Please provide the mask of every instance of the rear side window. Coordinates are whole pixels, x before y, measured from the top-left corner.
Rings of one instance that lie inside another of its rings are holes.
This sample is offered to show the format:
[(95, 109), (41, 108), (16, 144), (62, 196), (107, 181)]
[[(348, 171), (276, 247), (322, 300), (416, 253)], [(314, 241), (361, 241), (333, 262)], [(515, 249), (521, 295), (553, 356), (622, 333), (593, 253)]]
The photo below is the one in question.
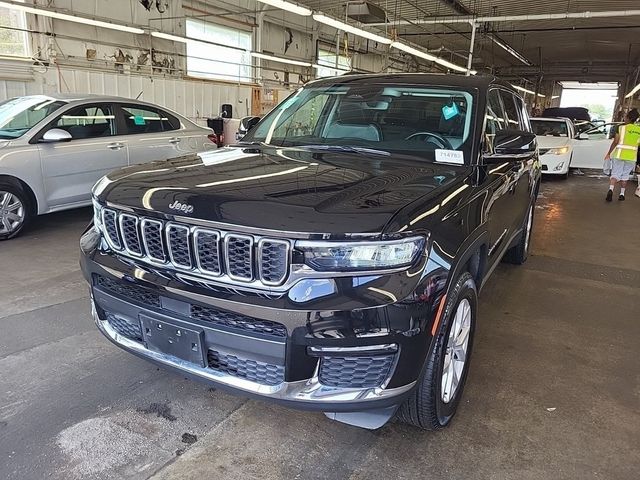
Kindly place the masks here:
[(164, 111), (150, 107), (135, 105), (124, 105), (121, 107), (124, 117), (124, 121), (128, 134), (134, 134), (155, 133), (176, 130), (180, 128), (180, 123), (178, 119)]
[(107, 105), (85, 105), (80, 107), (74, 108), (64, 113), (55, 121), (51, 127), (62, 129), (70, 133), (73, 139), (81, 139), (103, 137), (115, 135), (115, 118), (111, 106)]

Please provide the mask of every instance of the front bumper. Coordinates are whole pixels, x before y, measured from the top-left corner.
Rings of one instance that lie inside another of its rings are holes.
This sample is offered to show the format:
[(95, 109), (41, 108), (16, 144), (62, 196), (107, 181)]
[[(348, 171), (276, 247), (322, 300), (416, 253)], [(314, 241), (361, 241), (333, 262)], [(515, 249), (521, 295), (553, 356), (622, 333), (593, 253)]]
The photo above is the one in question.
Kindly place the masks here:
[(546, 154), (540, 156), (540, 160), (542, 167), (542, 173), (547, 174), (565, 175), (569, 171), (571, 158), (571, 152), (561, 155)]
[[(98, 328), (113, 343), (138, 356), (191, 377), (246, 396), (263, 398), (299, 408), (333, 412), (392, 411), (403, 402), (415, 386), (431, 344), (430, 327), (439, 299), (432, 277), (423, 277), (414, 293), (421, 294), (398, 303), (389, 301), (390, 290), (398, 278), (351, 279), (332, 296), (323, 297), (302, 308), (285, 295), (254, 295), (226, 287), (212, 288), (187, 283), (174, 274), (99, 249), (99, 236), (90, 230), (83, 238), (81, 264), (85, 277), (91, 284), (93, 315)], [(140, 322), (142, 318), (149, 318), (198, 333), (202, 339), (203, 361), (201, 365), (148, 347)], [(386, 302), (363, 297), (362, 291), (380, 293)], [(444, 281), (442, 268), (436, 268), (442, 285)], [(231, 320), (222, 322), (217, 315), (230, 316)], [(425, 271), (434, 270), (431, 264)], [(203, 311), (214, 314), (201, 315)]]

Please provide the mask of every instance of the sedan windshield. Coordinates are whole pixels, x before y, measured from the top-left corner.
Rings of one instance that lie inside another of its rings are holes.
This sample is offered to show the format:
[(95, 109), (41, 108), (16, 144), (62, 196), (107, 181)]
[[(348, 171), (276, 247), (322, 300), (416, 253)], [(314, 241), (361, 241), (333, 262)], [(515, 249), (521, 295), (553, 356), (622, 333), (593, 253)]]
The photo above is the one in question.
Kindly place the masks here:
[(0, 139), (15, 139), (20, 137), (49, 115), (63, 106), (66, 103), (46, 96), (28, 96), (8, 100), (0, 105)]
[(541, 120), (535, 119), (531, 119), (532, 126), (535, 134), (539, 136), (545, 136), (568, 137), (568, 130), (567, 125), (565, 121)]
[(262, 143), (277, 146), (296, 146), (333, 151), (354, 151), (356, 147), (361, 153), (404, 154), (430, 161), (436, 159), (436, 150), (458, 150), (464, 153), (455, 157), (470, 159), (473, 109), (473, 93), (453, 88), (429, 86), (374, 84), (338, 84), (302, 88), (285, 100), (262, 120), (254, 130), (244, 137), (243, 142)]

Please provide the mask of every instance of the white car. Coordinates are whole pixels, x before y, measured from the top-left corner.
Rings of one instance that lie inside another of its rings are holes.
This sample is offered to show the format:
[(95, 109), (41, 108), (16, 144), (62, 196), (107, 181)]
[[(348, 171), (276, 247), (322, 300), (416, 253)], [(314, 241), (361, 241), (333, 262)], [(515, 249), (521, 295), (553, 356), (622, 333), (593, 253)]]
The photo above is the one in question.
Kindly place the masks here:
[(562, 175), (566, 178), (569, 173), (569, 169), (572, 165), (573, 150), (575, 133), (573, 122), (569, 119), (565, 118), (532, 118), (531, 122), (533, 130), (537, 137), (540, 159), (542, 166), (542, 174)]
[(131, 165), (172, 158), (217, 147), (214, 132), (168, 110), (149, 103), (122, 98), (90, 95), (37, 95), (11, 99), (0, 104), (0, 241), (16, 236), (33, 216), (92, 204), (90, 193), (95, 182), (110, 171)]

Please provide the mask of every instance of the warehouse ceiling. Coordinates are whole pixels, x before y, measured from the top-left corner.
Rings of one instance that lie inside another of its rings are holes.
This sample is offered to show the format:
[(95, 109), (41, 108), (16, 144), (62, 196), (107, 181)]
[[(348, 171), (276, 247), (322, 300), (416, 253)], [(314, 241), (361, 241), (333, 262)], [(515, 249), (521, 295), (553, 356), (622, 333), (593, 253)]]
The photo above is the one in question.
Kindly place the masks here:
[[(543, 73), (548, 77), (579, 80), (619, 80), (640, 64), (640, 16), (492, 22), (479, 22), (474, 53), (474, 68), (507, 76), (529, 76)], [(467, 57), (471, 35), (471, 25), (467, 23), (422, 24), (421, 21), (439, 19), (457, 19), (469, 17), (528, 15), (637, 10), (640, 6), (639, 0), (376, 0), (369, 1), (386, 12), (387, 22), (386, 26), (373, 19), (368, 29), (373, 30), (379, 29), (391, 34), (395, 31), (399, 37), (430, 50), (443, 49), (441, 54), (460, 64)], [(345, 19), (345, 0), (301, 0), (302, 4), (338, 18)], [(518, 59), (499, 44), (506, 45), (525, 59)]]

